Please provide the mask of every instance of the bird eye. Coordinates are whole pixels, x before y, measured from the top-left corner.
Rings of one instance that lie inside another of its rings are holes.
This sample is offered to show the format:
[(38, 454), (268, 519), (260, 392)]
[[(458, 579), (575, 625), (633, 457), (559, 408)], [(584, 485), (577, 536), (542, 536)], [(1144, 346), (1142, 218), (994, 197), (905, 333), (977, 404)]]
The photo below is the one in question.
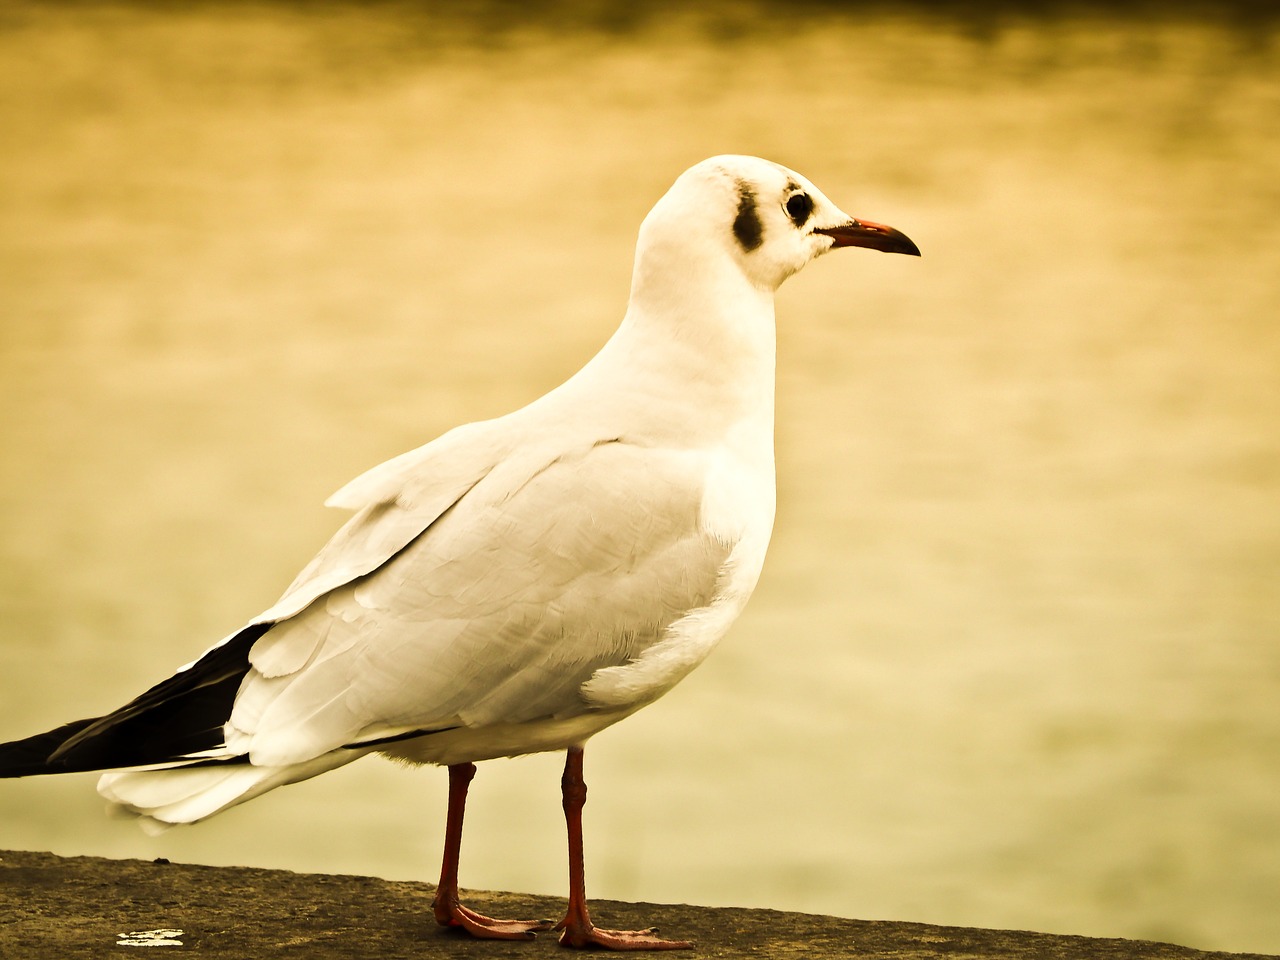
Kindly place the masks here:
[(788, 215), (797, 226), (803, 225), (813, 211), (813, 201), (806, 193), (796, 193), (789, 197), (784, 205)]

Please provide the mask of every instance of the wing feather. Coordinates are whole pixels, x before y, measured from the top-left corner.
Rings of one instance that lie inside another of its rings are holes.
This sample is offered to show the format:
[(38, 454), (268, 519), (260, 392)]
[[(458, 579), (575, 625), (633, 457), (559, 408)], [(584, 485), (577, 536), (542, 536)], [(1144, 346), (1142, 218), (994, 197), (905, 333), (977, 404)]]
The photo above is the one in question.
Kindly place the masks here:
[(291, 617), (323, 595), (380, 567), (433, 523), (508, 456), (509, 430), (501, 430), (501, 421), (491, 420), (458, 427), (428, 444), (386, 462), (356, 478), (326, 501), (330, 505), (353, 508), (358, 511), (301, 571), (278, 602), (254, 622), (278, 621)]
[[(729, 547), (703, 531), (699, 516), (705, 468), (698, 454), (610, 443), (585, 446), (534, 468), (529, 461), (495, 465), (425, 529), (382, 564), (270, 631), (278, 636), (254, 655), (231, 723), (252, 746), (254, 763), (298, 763), (382, 729), (438, 729), (576, 715), (589, 709), (580, 689), (598, 669), (626, 664), (661, 639), (668, 625), (712, 600)], [(278, 674), (283, 667), (299, 664), (295, 673)]]

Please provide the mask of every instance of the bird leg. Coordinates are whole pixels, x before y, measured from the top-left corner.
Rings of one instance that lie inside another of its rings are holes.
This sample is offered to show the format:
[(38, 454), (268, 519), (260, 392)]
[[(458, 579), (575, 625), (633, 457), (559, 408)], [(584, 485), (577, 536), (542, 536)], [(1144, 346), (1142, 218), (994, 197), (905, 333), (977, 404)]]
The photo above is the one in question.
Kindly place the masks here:
[(559, 942), (563, 947), (600, 947), (617, 950), (658, 950), (691, 948), (693, 944), (687, 941), (666, 940), (653, 936), (656, 928), (634, 931), (608, 930), (595, 927), (590, 918), (586, 901), (581, 812), (586, 800), (587, 790), (582, 774), (583, 752), (582, 747), (572, 747), (568, 750), (562, 781), (562, 795), (568, 834), (570, 888), (567, 915), (555, 928), (562, 931)]
[(473, 763), (449, 765), (449, 793), (445, 841), (440, 880), (433, 903), (433, 910), (436, 921), (442, 926), (459, 928), (476, 937), (494, 939), (533, 939), (536, 931), (552, 929), (553, 921), (515, 921), (490, 918), (460, 905), (457, 878), (465, 805), (469, 784), (477, 771)]

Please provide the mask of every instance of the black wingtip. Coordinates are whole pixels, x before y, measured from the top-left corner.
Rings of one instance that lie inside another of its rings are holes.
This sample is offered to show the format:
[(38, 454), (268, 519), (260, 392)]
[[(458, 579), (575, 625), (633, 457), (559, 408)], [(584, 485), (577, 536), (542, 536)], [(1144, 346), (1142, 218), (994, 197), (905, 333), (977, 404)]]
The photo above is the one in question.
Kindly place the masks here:
[(248, 665), (250, 647), (272, 625), (255, 623), (205, 654), (194, 665), (156, 685), (123, 707), (103, 716), (77, 721), (26, 739), (0, 745), (0, 777), (6, 778), (179, 763), (186, 764), (191, 757), (224, 745), (223, 728)]
[(89, 718), (72, 722), (52, 730), (20, 740), (0, 744), (0, 778), (13, 778), (49, 774), (79, 772), (92, 768), (49, 760), (65, 743), (90, 726), (98, 722), (100, 718)]

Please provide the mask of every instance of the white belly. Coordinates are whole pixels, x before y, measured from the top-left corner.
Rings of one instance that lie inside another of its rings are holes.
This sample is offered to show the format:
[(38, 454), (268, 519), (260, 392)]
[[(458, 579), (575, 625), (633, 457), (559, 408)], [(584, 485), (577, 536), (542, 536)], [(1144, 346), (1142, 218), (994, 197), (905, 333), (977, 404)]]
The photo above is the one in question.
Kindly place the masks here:
[(560, 750), (582, 745), (587, 739), (638, 709), (642, 703), (627, 709), (595, 710), (569, 718), (550, 718), (518, 724), (502, 723), (473, 728), (460, 727), (389, 745), (379, 752), (390, 758), (420, 764), (426, 763), (447, 765)]

